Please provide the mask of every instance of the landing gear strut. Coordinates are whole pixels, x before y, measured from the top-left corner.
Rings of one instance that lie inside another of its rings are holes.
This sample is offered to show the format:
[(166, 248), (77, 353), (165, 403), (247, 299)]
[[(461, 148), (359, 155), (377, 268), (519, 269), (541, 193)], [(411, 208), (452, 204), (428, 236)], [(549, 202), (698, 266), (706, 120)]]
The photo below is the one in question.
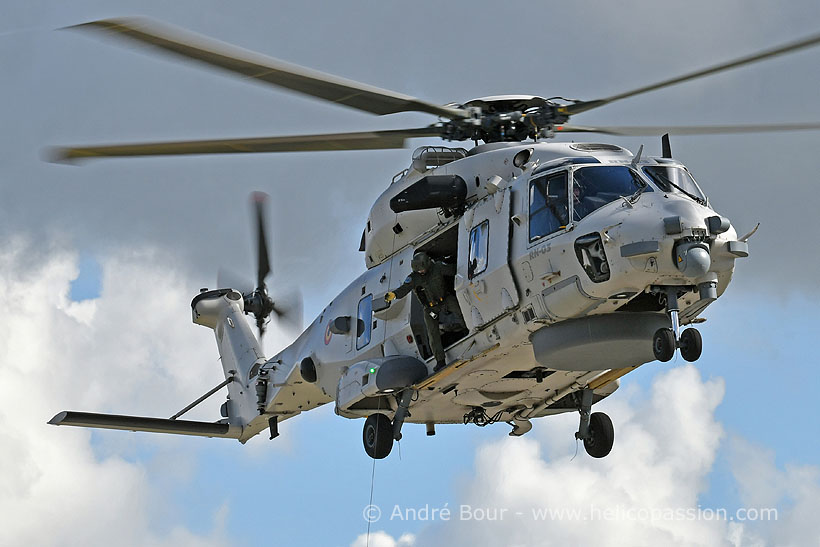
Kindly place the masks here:
[(605, 414), (601, 412), (590, 413), (592, 403), (593, 389), (588, 388), (581, 390), (578, 397), (579, 401), (580, 422), (578, 431), (575, 435), (576, 439), (583, 441), (586, 452), (594, 458), (602, 458), (610, 454), (614, 441), (614, 429), (610, 418)]
[(692, 362), (697, 360), (702, 352), (702, 338), (698, 330), (694, 328), (688, 328), (681, 333), (679, 321), (678, 287), (663, 287), (657, 290), (665, 295), (667, 312), (670, 318), (672, 327), (658, 329), (653, 336), (653, 352), (656, 359), (663, 362), (671, 360), (674, 356), (676, 348), (680, 348), (682, 357), (687, 361)]

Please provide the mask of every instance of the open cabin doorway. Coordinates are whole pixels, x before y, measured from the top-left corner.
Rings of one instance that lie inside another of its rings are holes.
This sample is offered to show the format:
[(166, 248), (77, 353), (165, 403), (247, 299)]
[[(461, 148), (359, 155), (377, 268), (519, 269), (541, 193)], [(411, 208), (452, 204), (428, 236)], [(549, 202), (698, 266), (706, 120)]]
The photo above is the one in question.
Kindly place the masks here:
[[(456, 265), (458, 260), (458, 223), (417, 248), (416, 252), (425, 251), (431, 259), (448, 264)], [(410, 325), (420, 353), (425, 361), (433, 356), (430, 346), (423, 316), (425, 312), (419, 299), (414, 295), (411, 301)], [(442, 344), (445, 350), (467, 336), (470, 332), (465, 326), (463, 318), (464, 310), (461, 308), (462, 318), (454, 317), (453, 314), (443, 313), (439, 319), (439, 326), (441, 334)], [(454, 276), (445, 276), (446, 285), (455, 296), (454, 282)]]

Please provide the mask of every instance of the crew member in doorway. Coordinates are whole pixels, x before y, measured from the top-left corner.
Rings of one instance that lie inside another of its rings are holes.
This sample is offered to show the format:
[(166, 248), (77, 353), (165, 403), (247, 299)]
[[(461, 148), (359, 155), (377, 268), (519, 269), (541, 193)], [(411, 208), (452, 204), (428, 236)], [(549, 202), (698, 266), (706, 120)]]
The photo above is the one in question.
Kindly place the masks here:
[(439, 324), (442, 313), (450, 312), (463, 327), (464, 322), (457, 300), (451, 289), (447, 287), (445, 276), (455, 276), (457, 266), (432, 260), (424, 251), (415, 254), (411, 262), (412, 271), (401, 286), (394, 291), (386, 293), (384, 299), (388, 303), (397, 298), (402, 298), (413, 291), (425, 310), (424, 319), (431, 348), (437, 363), (433, 371), (437, 371), (446, 366), (445, 354), (441, 339)]

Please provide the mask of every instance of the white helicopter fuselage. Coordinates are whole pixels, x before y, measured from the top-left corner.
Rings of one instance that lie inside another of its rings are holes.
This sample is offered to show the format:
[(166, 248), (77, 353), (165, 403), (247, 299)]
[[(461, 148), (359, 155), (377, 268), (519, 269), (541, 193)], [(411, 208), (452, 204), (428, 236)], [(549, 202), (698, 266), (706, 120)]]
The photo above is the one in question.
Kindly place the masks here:
[[(697, 361), (703, 349), (699, 330), (684, 326), (704, 320), (699, 315), (728, 288), (737, 258), (748, 256), (748, 234), (739, 238), (729, 220), (716, 213), (686, 168), (673, 160), (668, 136), (819, 129), (819, 123), (700, 126), (575, 126), (570, 118), (614, 102), (820, 44), (820, 34), (593, 101), (518, 95), (485, 97), (461, 103), (440, 104), (290, 64), (146, 19), (119, 18), (88, 22), (73, 28), (99, 31), (294, 92), (377, 115), (412, 112), (436, 115), (439, 121), (425, 127), (321, 134), (60, 147), (51, 151), (58, 162), (106, 157), (381, 149), (402, 148), (409, 139), (437, 137), (449, 142), (486, 142), (472, 149), (423, 147), (415, 151), (410, 167), (398, 174), (370, 210), (360, 245), (367, 270), (331, 301), (292, 344), (268, 359), (244, 315), (253, 315), (260, 333), (272, 313), (287, 322), (289, 306), (270, 297), (265, 283), (271, 265), (265, 239), (263, 198), (256, 195), (257, 265), (256, 289), (241, 292), (232, 287), (202, 292), (192, 300), (193, 322), (214, 329), (226, 380), (169, 419), (64, 411), (52, 418), (51, 424), (234, 438), (244, 442), (267, 427), (275, 438), (279, 422), (332, 401), (339, 416), (364, 417), (363, 442), (366, 453), (376, 459), (387, 457), (405, 422), (426, 423), (428, 435), (441, 423), (473, 423), (480, 426), (503, 420), (513, 426), (512, 435), (526, 434), (534, 417), (577, 410), (580, 416), (576, 437), (591, 457), (606, 457), (614, 443), (614, 427), (605, 412), (591, 412), (592, 405), (618, 388), (618, 379), (646, 362), (671, 360), (678, 351), (685, 361)], [(645, 158), (612, 144), (535, 142), (571, 132), (619, 135), (663, 135), (663, 158)], [(387, 292), (394, 292), (411, 273), (411, 261), (419, 251), (447, 265), (434, 268), (445, 280), (410, 278), (416, 293), (388, 303)], [(177, 419), (225, 385), (230, 393), (217, 422), (196, 422)]]
[[(412, 255), (422, 248), (436, 259), (456, 263), (457, 270), (453, 288), (469, 333), (445, 345), (449, 367), (414, 384), (416, 394), (407, 423), (462, 423), (470, 409), (481, 407), (516, 423), (527, 423), (530, 418), (577, 409), (567, 396), (586, 385), (595, 390), (596, 401), (614, 392), (619, 377), (640, 365), (654, 360), (651, 338), (656, 329), (669, 326), (671, 320), (655, 287), (679, 287), (680, 324), (688, 324), (725, 290), (732, 277), (735, 258), (748, 254), (745, 242), (737, 240), (735, 229), (702, 201), (678, 191), (664, 191), (644, 172), (644, 167), (684, 167), (670, 160), (634, 157), (628, 150), (609, 145), (548, 143), (486, 145), (461, 158), (428, 170), (417, 160), (373, 205), (365, 230), (364, 247), (368, 269), (335, 298), (290, 346), (266, 360), (242, 314), (242, 299), (236, 292), (217, 295), (194, 304), (194, 321), (214, 328), (229, 385), (229, 400), (223, 411), (233, 435), (244, 441), (267, 427), (273, 415), (280, 421), (335, 400), (337, 414), (350, 418), (396, 413), (398, 402), (391, 389), (380, 393), (368, 379), (388, 356), (412, 356), (432, 367), (419, 305), (412, 294), (385, 307), (383, 295), (399, 286), (409, 274)], [(572, 183), (578, 170), (620, 166), (641, 179), (646, 188), (634, 195), (615, 196), (581, 218), (547, 230), (538, 225), (537, 183), (546, 179)], [(389, 206), (390, 199), (428, 175), (457, 175), (467, 182), (468, 193), (463, 210), (448, 216), (438, 208), (394, 213)]]

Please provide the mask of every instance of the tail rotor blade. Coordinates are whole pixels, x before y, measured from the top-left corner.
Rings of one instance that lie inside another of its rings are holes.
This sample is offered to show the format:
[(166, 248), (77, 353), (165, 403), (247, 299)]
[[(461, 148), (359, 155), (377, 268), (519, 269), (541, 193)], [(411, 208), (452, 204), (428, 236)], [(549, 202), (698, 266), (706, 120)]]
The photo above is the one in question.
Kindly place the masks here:
[(290, 289), (286, 291), (277, 291), (273, 298), (274, 304), (273, 310), (277, 315), (280, 324), (290, 329), (301, 332), (303, 324), (303, 300), (301, 292), (297, 289)]
[(269, 196), (262, 192), (254, 192), (251, 196), (251, 204), (256, 234), (257, 276), (255, 288), (241, 276), (225, 268), (219, 268), (217, 281), (220, 288), (231, 288), (242, 292), (245, 313), (254, 317), (261, 341), (271, 314), (275, 314), (279, 325), (289, 330), (293, 329), (301, 331), (303, 315), (302, 296), (298, 289), (278, 290), (273, 298), (269, 293), (265, 280), (272, 273), (266, 231), (266, 207)]
[(262, 192), (254, 192), (252, 198), (255, 210), (257, 235), (257, 261), (258, 265), (257, 280), (257, 288), (265, 288), (264, 280), (271, 272), (266, 234), (265, 209), (265, 205), (269, 196)]

